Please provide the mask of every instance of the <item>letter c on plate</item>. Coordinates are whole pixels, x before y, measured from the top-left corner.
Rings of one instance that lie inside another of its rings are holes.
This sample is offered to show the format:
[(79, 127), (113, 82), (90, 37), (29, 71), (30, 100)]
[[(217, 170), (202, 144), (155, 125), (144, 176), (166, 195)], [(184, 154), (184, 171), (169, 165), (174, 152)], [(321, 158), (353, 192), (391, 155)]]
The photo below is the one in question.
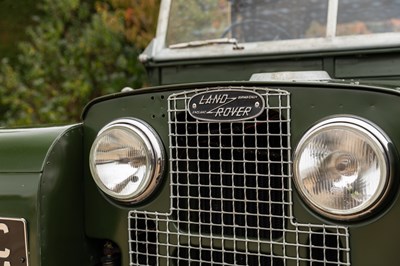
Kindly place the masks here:
[[(10, 254), (10, 250), (6, 248), (4, 250), (0, 250), (0, 258), (8, 258)], [(3, 231), (5, 235), (6, 234), (10, 231), (9, 230), (6, 224), (2, 223), (0, 223), (0, 231)], [(4, 266), (10, 266), (10, 263), (8, 262), (4, 262)]]

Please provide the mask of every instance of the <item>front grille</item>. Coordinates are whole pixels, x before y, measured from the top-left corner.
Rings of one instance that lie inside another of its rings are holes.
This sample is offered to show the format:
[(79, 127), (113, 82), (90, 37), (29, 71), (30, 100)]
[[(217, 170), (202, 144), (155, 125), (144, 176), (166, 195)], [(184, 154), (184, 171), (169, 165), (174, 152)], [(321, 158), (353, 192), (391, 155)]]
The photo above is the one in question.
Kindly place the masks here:
[[(133, 211), (129, 213), (130, 229), (129, 227), (131, 265), (306, 265), (349, 265), (348, 231), (346, 227), (325, 225), (304, 225), (297, 223), (292, 215), (291, 184), (290, 112), (289, 93), (282, 90), (263, 88), (231, 87), (229, 88), (210, 88), (171, 95), (169, 99), (169, 111), (171, 210), (167, 213)], [(202, 121), (193, 118), (188, 111), (188, 101), (194, 94), (221, 89), (250, 90), (262, 96), (265, 101), (265, 110), (257, 117), (243, 121), (221, 122)]]
[(235, 236), (271, 239), (281, 237), (282, 233), (284, 207), (281, 203), (287, 189), (284, 176), (288, 172), (287, 153), (288, 148), (286, 123), (279, 118), (279, 113), (275, 111), (268, 111), (252, 121), (237, 123), (216, 123), (198, 122), (185, 112), (180, 113), (175, 117), (176, 124), (171, 130), (173, 152), (172, 157), (176, 162), (172, 164), (173, 204), (173, 211), (181, 229), (197, 233), (230, 236)]

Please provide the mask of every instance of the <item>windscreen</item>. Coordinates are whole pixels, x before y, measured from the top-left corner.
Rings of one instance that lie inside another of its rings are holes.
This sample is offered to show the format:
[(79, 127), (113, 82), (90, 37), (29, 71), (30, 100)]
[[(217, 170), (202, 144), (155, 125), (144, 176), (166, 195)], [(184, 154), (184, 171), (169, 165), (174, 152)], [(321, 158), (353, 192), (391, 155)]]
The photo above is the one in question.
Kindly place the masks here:
[(340, 0), (338, 7), (337, 27), (336, 34), (337, 36), (352, 35), (356, 35), (376, 33), (400, 32), (400, 0), (383, 0), (379, 1), (373, 0)]
[[(178, 0), (172, 0), (166, 39), (167, 46), (180, 43), (225, 38), (234, 38), (240, 43), (315, 38), (327, 37), (327, 30), (329, 23), (333, 24), (336, 36), (368, 34), (400, 31), (400, 0), (296, 0)], [(330, 13), (331, 21), (327, 22)]]

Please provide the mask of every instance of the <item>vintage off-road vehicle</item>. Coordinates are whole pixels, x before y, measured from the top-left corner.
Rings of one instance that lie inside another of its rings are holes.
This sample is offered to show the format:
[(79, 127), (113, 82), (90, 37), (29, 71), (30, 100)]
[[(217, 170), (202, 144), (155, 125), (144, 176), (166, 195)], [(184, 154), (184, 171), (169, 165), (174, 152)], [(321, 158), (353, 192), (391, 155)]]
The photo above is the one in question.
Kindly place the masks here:
[(400, 0), (303, 0), (299, 1), (271, 0), (165, 0), (161, 4), (157, 36), (140, 57), (147, 69), (153, 88), (130, 90), (96, 99), (86, 106), (81, 123), (67, 126), (23, 129), (2, 129), (0, 134), (0, 266), (33, 265), (348, 265), (395, 265), (399, 264), (400, 216), (399, 186), (400, 108)]

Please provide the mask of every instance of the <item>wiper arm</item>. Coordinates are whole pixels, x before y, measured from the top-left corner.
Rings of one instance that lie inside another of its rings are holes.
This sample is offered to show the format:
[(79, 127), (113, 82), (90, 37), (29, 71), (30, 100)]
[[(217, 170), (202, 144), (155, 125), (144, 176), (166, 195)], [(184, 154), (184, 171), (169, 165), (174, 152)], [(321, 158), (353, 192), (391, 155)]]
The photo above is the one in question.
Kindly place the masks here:
[(197, 41), (193, 41), (182, 43), (174, 44), (169, 46), (170, 49), (180, 49), (198, 47), (211, 45), (220, 44), (232, 44), (234, 50), (240, 50), (245, 48), (240, 46), (239, 47), (237, 39), (233, 38), (217, 38), (219, 39), (201, 40)]

